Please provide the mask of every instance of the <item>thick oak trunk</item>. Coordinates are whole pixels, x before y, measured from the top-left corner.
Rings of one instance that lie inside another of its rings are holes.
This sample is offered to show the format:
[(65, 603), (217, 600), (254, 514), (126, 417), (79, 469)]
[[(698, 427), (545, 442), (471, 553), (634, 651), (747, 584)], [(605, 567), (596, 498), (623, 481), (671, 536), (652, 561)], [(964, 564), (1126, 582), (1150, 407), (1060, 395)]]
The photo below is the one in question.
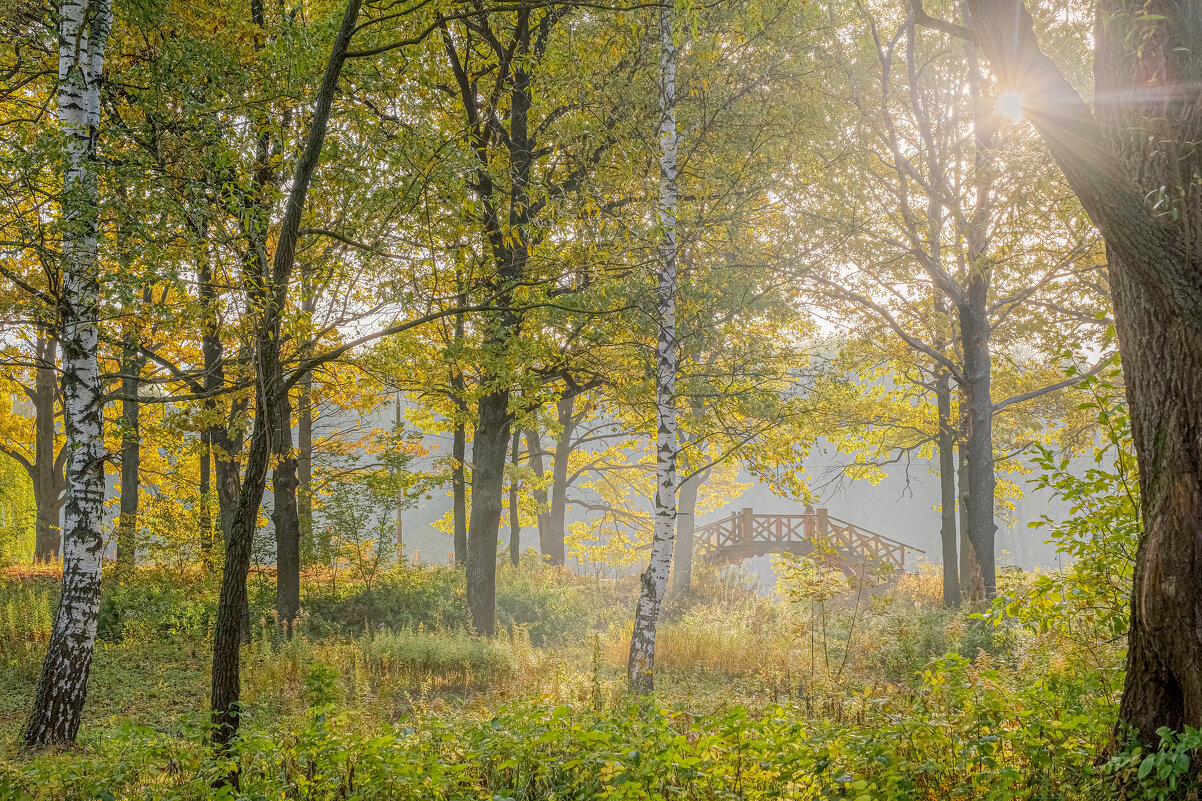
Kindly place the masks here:
[(467, 534), (467, 559), (466, 563), (467, 597), (473, 631), (482, 636), (490, 636), (495, 632), (496, 620), (495, 595), (499, 529), (502, 507), (505, 462), (510, 438), (511, 419), (508, 410), (509, 393), (505, 390), (498, 390), (479, 399), (477, 420), (472, 445), (471, 513)]
[(1202, 240), (1202, 188), (1195, 178), (1202, 173), (1202, 98), (1199, 93), (1202, 11), (1195, 2), (1104, 0), (1099, 4), (1095, 37), (1096, 117), (1038, 44), (1030, 16), (1021, 0), (967, 0), (971, 25), (1003, 88), (1023, 92), (1025, 117), (1033, 123), (1106, 241), (1116, 321), (1140, 474), (1144, 534), (1137, 551), (1125, 686), (1119, 714), (1121, 722), (1136, 729), (1145, 743), (1154, 744), (1158, 727), (1202, 726), (1202, 475), (1202, 261), (1196, 244)]

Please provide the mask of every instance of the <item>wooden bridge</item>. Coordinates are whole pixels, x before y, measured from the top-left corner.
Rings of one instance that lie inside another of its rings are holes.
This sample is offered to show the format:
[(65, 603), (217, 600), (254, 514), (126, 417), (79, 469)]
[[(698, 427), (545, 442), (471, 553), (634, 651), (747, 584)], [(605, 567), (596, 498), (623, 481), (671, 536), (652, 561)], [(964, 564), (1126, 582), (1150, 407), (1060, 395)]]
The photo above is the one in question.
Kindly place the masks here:
[(907, 553), (926, 553), (919, 549), (830, 516), (826, 508), (815, 510), (808, 507), (803, 514), (757, 514), (750, 508), (732, 511), (729, 516), (697, 527), (694, 531), (694, 543), (700, 558), (717, 563), (729, 563), (770, 553), (790, 553), (803, 556), (811, 556), (849, 572), (857, 572), (871, 562), (888, 564), (901, 571), (905, 570)]

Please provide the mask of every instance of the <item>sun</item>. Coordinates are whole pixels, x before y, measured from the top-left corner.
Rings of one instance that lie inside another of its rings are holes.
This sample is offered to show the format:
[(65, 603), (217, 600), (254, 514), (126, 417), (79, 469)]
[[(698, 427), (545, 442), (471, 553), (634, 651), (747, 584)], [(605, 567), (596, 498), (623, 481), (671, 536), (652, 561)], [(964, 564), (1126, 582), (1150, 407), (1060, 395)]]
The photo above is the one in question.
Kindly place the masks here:
[(1023, 119), (1023, 99), (1021, 94), (1011, 91), (1007, 91), (1000, 94), (996, 101), (996, 108), (999, 114), (1013, 121), (1018, 122)]

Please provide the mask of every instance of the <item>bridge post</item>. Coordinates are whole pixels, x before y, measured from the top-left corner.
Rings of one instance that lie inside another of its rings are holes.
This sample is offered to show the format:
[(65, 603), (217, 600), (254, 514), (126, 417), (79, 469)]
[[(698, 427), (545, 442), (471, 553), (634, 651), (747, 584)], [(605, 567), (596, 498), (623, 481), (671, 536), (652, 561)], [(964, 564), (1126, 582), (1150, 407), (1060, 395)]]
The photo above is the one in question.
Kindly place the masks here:
[(824, 508), (819, 508), (817, 511), (817, 528), (819, 536), (825, 538), (829, 531), (829, 516), (828, 509)]
[(815, 517), (813, 508), (807, 504), (804, 511), (803, 523), (804, 537), (808, 539), (814, 539), (816, 534)]
[(741, 522), (740, 535), (743, 542), (750, 542), (752, 538), (753, 524), (753, 508), (746, 507), (741, 510)]

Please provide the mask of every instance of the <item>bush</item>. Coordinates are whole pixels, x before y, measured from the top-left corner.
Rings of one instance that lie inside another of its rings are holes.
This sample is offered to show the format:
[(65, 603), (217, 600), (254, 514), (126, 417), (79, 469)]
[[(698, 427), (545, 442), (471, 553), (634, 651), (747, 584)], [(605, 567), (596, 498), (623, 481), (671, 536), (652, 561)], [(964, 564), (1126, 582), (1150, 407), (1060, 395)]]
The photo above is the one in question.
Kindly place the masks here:
[(499, 571), (497, 589), (497, 622), (505, 628), (523, 627), (527, 630), (532, 644), (540, 646), (552, 643), (579, 642), (599, 621), (598, 607), (581, 589), (569, 580), (575, 577), (565, 571), (552, 568), (537, 567), (532, 570), (505, 568)]
[(302, 600), (306, 616), (305, 629), (314, 636), (330, 635), (355, 636), (367, 630), (388, 629), (446, 628), (457, 629), (465, 627), (468, 621), (463, 573), (451, 567), (428, 567), (417, 569), (403, 565), (385, 572), (369, 587), (348, 583), (341, 592), (311, 593)]
[(512, 638), (481, 639), (462, 631), (428, 631), (419, 629), (382, 633), (365, 646), (380, 673), (398, 675), (412, 682), (430, 682), (437, 685), (470, 686), (487, 684), (516, 675), (519, 664), (521, 650), (528, 650), (528, 639), (524, 642), (520, 632)]

